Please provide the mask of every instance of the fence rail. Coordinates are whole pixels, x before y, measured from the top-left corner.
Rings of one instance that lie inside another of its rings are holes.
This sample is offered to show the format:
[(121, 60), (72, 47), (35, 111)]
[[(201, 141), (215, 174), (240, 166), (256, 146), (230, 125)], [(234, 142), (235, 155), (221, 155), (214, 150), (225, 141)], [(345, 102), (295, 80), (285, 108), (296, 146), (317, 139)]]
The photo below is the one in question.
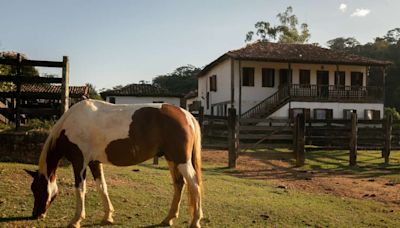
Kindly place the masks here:
[(261, 149), (281, 147), (292, 148), (295, 156), (299, 165), (304, 164), (305, 150), (349, 150), (349, 164), (354, 167), (357, 163), (357, 150), (382, 150), (382, 157), (385, 158), (385, 164), (389, 163), (390, 154), (393, 149), (400, 149), (400, 121), (393, 121), (393, 117), (389, 115), (385, 119), (377, 120), (358, 120), (356, 114), (352, 113), (352, 119), (310, 120), (305, 120), (303, 115), (298, 115), (294, 120), (251, 118), (238, 120), (234, 109), (230, 109), (230, 115), (227, 117), (197, 116), (202, 119), (201, 124), (205, 143), (217, 143), (230, 150), (230, 167), (235, 167), (235, 160), (240, 152), (245, 152), (251, 149)]
[[(0, 113), (15, 122), (15, 128), (18, 129), (21, 122), (21, 114), (32, 114), (49, 115), (62, 114), (69, 108), (69, 60), (67, 56), (63, 56), (63, 61), (52, 61), (30, 60), (22, 59), (21, 55), (17, 54), (17, 59), (0, 59), (0, 64), (5, 65), (16, 66), (16, 75), (0, 75), (0, 82), (10, 82), (14, 84), (16, 90), (10, 91), (0, 91), (0, 98), (2, 101), (9, 99), (13, 107), (3, 108), (0, 109)], [(34, 76), (28, 76), (22, 75), (22, 66), (43, 67), (51, 67), (62, 68), (62, 78), (53, 78)], [(37, 93), (25, 92), (21, 91), (21, 86), (24, 84), (52, 84), (55, 83), (61, 84), (61, 94)], [(38, 108), (27, 108), (21, 107), (22, 101), (29, 99), (61, 99), (61, 110), (53, 108), (48, 109)]]

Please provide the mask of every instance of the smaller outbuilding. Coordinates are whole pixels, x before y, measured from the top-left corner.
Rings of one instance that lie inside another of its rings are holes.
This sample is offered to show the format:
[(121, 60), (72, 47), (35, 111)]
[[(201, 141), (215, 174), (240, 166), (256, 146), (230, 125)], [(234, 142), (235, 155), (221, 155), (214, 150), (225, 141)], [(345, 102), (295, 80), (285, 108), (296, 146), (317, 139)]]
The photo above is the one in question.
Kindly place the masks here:
[(162, 88), (149, 84), (130, 84), (119, 89), (112, 90), (108, 90), (100, 93), (100, 94), (105, 101), (116, 104), (129, 104), (152, 103), (169, 103), (179, 107), (181, 105), (181, 101), (182, 95), (174, 93)]

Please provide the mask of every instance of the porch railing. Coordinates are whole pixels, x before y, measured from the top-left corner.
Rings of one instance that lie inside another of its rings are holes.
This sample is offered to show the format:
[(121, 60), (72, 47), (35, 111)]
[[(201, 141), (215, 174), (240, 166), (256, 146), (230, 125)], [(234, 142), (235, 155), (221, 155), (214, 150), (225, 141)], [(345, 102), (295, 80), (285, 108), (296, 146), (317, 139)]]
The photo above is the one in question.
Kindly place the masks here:
[(351, 102), (383, 102), (384, 92), (383, 87), (371, 86), (344, 86), (322, 85), (304, 85), (295, 84), (289, 85), (280, 88), (277, 92), (263, 100), (240, 116), (243, 118), (249, 118), (261, 115), (267, 115), (276, 110), (281, 104), (285, 103), (289, 100), (304, 101), (331, 101), (344, 102), (342, 101)]
[(240, 116), (243, 118), (248, 118), (256, 116), (258, 114), (266, 113), (270, 112), (277, 107), (283, 102), (287, 99), (289, 98), (289, 91), (290, 91), (288, 86), (283, 86), (285, 87), (282, 87), (276, 92), (270, 96), (260, 102), (252, 108), (247, 111)]
[(382, 87), (372, 86), (344, 86), (322, 85), (302, 85), (294, 84), (290, 86), (290, 91), (289, 93), (291, 98), (303, 98), (307, 100), (314, 101), (319, 101), (317, 100), (326, 101), (347, 101), (362, 102), (383, 101), (384, 92)]

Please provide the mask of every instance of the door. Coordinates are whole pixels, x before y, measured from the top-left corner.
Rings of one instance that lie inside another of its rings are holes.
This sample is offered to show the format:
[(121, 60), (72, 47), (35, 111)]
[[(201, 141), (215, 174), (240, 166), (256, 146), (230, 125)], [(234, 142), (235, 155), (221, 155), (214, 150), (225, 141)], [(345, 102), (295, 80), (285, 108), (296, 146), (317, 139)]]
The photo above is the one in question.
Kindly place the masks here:
[(329, 96), (329, 72), (327, 71), (317, 71), (317, 81), (318, 93), (319, 97), (325, 97), (325, 98)]
[(283, 87), (287, 86), (291, 82), (290, 73), (288, 69), (280, 69), (279, 72), (279, 87)]

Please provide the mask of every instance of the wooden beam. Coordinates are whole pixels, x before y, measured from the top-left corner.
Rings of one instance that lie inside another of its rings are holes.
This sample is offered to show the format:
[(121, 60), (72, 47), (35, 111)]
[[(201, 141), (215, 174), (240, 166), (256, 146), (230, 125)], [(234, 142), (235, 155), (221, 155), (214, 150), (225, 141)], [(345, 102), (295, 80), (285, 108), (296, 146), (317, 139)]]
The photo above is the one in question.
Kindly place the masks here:
[(236, 109), (232, 108), (230, 108), (228, 112), (228, 140), (229, 146), (228, 144), (229, 149), (228, 156), (228, 164), (229, 168), (236, 168), (236, 162), (238, 151), (238, 141), (237, 137), (238, 137), (237, 133), (237, 129), (238, 123), (236, 113)]
[(63, 62), (53, 61), (49, 61), (31, 60), (23, 60), (20, 62), (18, 61), (18, 57), (17, 55), (17, 59), (0, 59), (0, 64), (4, 65), (17, 66), (19, 65), (24, 66), (28, 66), (47, 67), (51, 67), (62, 68), (63, 66)]
[(61, 101), (62, 105), (61, 110), (61, 115), (66, 112), (69, 108), (69, 60), (67, 56), (63, 56), (63, 65), (62, 76), (61, 95)]
[(239, 65), (238, 63), (239, 67), (239, 111), (238, 116), (240, 117), (242, 114), (242, 71), (241, 60), (239, 60)]
[(384, 160), (384, 164), (387, 165), (389, 164), (389, 160), (391, 149), (392, 132), (393, 116), (392, 114), (388, 114), (386, 117), (384, 126), (384, 130), (385, 140), (383, 154)]
[[(15, 105), (16, 113), (15, 122), (16, 130), (18, 130), (20, 126), (20, 111), (19, 107), (21, 103), (21, 97), (20, 99), (21, 93), (21, 82), (16, 82), (16, 107)], [(18, 52), (17, 57), (17, 76), (21, 76), (22, 72), (22, 68), (21, 64), (22, 60), (22, 57)]]
[(294, 138), (295, 142), (295, 146), (294, 151), (295, 149), (296, 162), (296, 166), (301, 167), (299, 166), (304, 166), (305, 160), (305, 118), (304, 114), (298, 114), (295, 119), (295, 134)]
[(235, 80), (234, 75), (234, 60), (233, 58), (229, 59), (231, 60), (231, 99), (230, 104), (231, 102), (231, 108), (234, 108), (235, 104), (234, 106), (234, 99), (235, 101), (234, 97), (235, 93), (234, 78)]
[(350, 144), (349, 166), (353, 167), (357, 165), (357, 133), (358, 135), (357, 126), (357, 114), (353, 112), (351, 114), (351, 127)]
[(51, 78), (47, 77), (31, 76), (18, 76), (4, 75), (0, 75), (0, 82), (11, 82), (16, 83), (31, 84), (35, 84), (54, 83), (62, 83), (62, 78)]

